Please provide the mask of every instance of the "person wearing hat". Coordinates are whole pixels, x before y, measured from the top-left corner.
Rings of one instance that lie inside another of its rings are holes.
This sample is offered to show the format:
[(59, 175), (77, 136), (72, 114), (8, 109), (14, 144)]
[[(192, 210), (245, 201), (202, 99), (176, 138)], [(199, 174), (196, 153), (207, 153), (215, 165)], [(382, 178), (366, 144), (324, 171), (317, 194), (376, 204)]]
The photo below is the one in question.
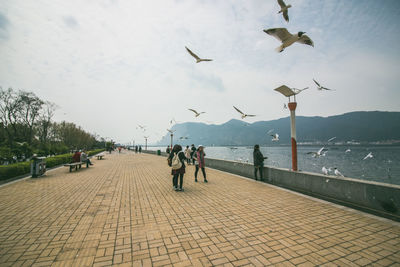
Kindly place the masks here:
[(254, 147), (253, 155), (254, 165), (254, 170), (255, 180), (257, 180), (257, 173), (259, 170), (260, 176), (260, 180), (264, 179), (263, 178), (263, 176), (264, 160), (268, 158), (266, 157), (264, 157), (260, 150), (260, 148), (258, 144), (257, 143)]
[(203, 174), (204, 182), (206, 183), (208, 182), (206, 178), (205, 167), (205, 158), (204, 147), (201, 145), (200, 144), (196, 152), (195, 151), (196, 155), (194, 158), (195, 162), (195, 169), (196, 167), (195, 174), (195, 182), (197, 182), (197, 176), (199, 169), (201, 169)]

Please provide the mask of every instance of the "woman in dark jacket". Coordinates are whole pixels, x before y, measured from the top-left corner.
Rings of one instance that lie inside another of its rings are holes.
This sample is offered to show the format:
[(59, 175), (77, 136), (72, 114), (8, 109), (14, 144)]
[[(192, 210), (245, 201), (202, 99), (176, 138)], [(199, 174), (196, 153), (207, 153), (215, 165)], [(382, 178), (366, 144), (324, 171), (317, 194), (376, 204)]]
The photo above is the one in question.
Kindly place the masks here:
[(259, 171), (260, 175), (260, 180), (264, 179), (263, 178), (264, 159), (267, 159), (267, 157), (264, 157), (260, 150), (260, 148), (258, 144), (257, 143), (254, 147), (253, 155), (254, 165), (254, 170), (255, 180), (257, 180), (257, 171)]
[[(177, 169), (172, 169), (173, 181), (173, 189), (176, 191), (183, 191), (183, 177), (185, 173), (185, 162), (186, 158), (184, 154), (180, 145), (176, 144), (173, 148), (168, 158), (169, 165), (171, 166), (173, 157), (177, 154), (179, 159), (180, 160), (182, 165), (181, 168)], [(178, 175), (179, 177), (179, 188), (178, 185)]]

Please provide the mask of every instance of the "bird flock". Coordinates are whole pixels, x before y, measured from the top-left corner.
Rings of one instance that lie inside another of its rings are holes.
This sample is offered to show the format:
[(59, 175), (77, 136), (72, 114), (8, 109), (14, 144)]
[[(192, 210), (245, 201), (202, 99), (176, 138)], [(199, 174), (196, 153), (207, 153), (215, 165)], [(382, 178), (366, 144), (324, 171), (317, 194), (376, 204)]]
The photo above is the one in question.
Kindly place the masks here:
[[(314, 47), (314, 41), (302, 31), (292, 34), (285, 28), (271, 28), (269, 29), (264, 29), (263, 32), (277, 39), (281, 44), (275, 50), (280, 53), (295, 43), (308, 45)], [(289, 8), (293, 8), (291, 4), (287, 4), (282, 0), (277, 0), (280, 7), (278, 14), (282, 14), (285, 21), (289, 24)], [(189, 48), (185, 46), (186, 51), (196, 60), (196, 63), (207, 62), (213, 61), (213, 59), (200, 57)], [(325, 157), (328, 150), (324, 147), (316, 151), (307, 152), (314, 158)], [(328, 175), (331, 171), (337, 176), (343, 176), (337, 168), (327, 168), (323, 165), (322, 170), (322, 174)], [(323, 86), (313, 78), (313, 81), (318, 91), (333, 91), (335, 90)], [(255, 117), (256, 115), (252, 114), (248, 114), (233, 106), (233, 107), (240, 115), (241, 119), (245, 119), (248, 117)], [(271, 141), (275, 142), (279, 141), (279, 133), (273, 133), (274, 129), (270, 129), (267, 134), (272, 137)], [(193, 108), (188, 108), (188, 110), (192, 112), (196, 118), (205, 113), (205, 111), (200, 111), (200, 112)], [(296, 95), (305, 90), (309, 89), (309, 87), (302, 88), (304, 89), (291, 88), (295, 95)], [(146, 126), (142, 125), (138, 125), (137, 129), (141, 129), (144, 133), (146, 130)], [(368, 153), (363, 160), (365, 160), (373, 157), (372, 153)], [(187, 136), (180, 136), (179, 140), (186, 140), (190, 138)], [(176, 123), (175, 119), (170, 119), (170, 125)], [(172, 135), (175, 130), (167, 129), (168, 132)], [(328, 139), (328, 142), (333, 141), (336, 137)], [(347, 149), (344, 153), (350, 153), (351, 149)], [(285, 103), (283, 109), (288, 109)]]

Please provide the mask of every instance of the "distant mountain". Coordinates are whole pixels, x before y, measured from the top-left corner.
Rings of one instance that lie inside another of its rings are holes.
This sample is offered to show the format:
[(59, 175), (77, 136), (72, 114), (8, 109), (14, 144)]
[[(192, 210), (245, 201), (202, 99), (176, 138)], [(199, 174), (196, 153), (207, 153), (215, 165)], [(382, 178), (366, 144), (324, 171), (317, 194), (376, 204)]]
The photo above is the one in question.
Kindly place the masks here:
[[(325, 142), (332, 137), (336, 137), (335, 142), (345, 142), (349, 141), (364, 142), (371, 142), (395, 140), (400, 141), (400, 112), (391, 112), (374, 111), (370, 112), (354, 112), (328, 117), (310, 117), (296, 116), (297, 136), (297, 142)], [(175, 130), (174, 135), (174, 143), (179, 143), (183, 145), (189, 144), (218, 145), (230, 145), (235, 146), (261, 144), (261, 145), (284, 144), (290, 144), (290, 117), (277, 119), (277, 120), (248, 123), (244, 121), (233, 119), (223, 124), (217, 125), (210, 125), (202, 123), (188, 122), (174, 125), (171, 129)], [(272, 137), (267, 132), (273, 129), (272, 133), (279, 133), (280, 142), (271, 142)], [(170, 143), (170, 135), (168, 134), (159, 141), (157, 145), (166, 145)], [(188, 136), (189, 140), (178, 140), (182, 136)]]

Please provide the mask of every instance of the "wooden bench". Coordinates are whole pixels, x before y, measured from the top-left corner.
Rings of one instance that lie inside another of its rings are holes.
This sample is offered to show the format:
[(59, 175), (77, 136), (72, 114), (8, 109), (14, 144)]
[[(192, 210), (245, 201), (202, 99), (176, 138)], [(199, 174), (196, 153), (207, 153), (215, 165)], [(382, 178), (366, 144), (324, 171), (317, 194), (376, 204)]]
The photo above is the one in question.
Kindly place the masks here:
[(90, 167), (89, 166), (88, 162), (76, 162), (72, 163), (64, 164), (65, 167), (69, 167), (69, 172), (72, 172), (72, 170), (74, 167), (77, 172), (78, 168), (81, 169), (82, 164), (86, 164), (86, 168)]

